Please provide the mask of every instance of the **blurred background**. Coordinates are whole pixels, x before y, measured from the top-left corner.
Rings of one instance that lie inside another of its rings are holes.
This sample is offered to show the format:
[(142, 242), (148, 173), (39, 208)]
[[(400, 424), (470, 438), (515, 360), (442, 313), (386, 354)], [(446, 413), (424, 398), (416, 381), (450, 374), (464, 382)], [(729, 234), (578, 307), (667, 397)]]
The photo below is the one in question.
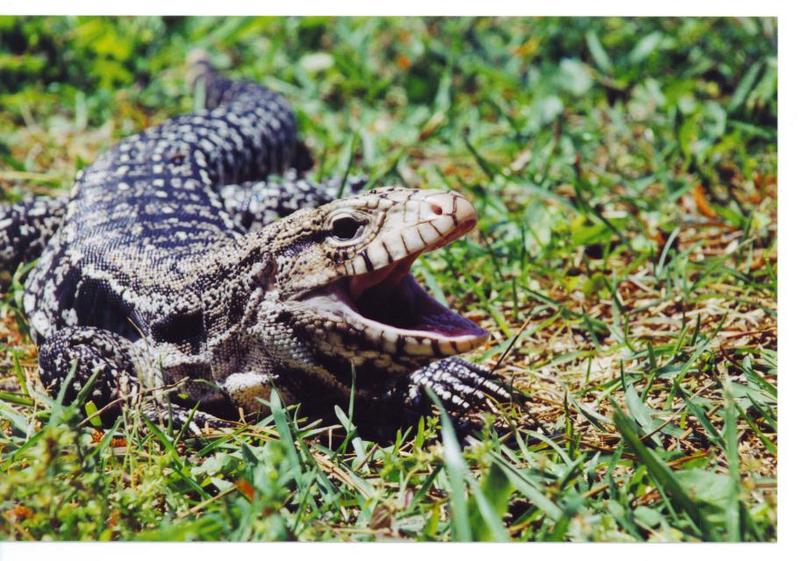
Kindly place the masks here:
[[(515, 174), (536, 170), (537, 185), (571, 173), (571, 158), (546, 157), (555, 138), (561, 151), (586, 153), (591, 163), (601, 151), (614, 172), (658, 172), (658, 165), (677, 166), (714, 182), (755, 146), (774, 144), (777, 109), (776, 21), (767, 19), (505, 18), (193, 18), (1, 17), (0, 26), (0, 156), (7, 169), (50, 169), (59, 152), (12, 154), (20, 125), (31, 124), (68, 135), (87, 129), (114, 127), (107, 133), (116, 138), (136, 131), (150, 122), (193, 107), (184, 84), (183, 66), (187, 52), (196, 46), (209, 50), (218, 66), (233, 75), (262, 81), (289, 97), (313, 143), (324, 152), (336, 152), (355, 135), (359, 138), (358, 164), (374, 172), (386, 155), (402, 150), (400, 167), (428, 167), (418, 154), (460, 156), (468, 152), (464, 137), (488, 160), (502, 166), (514, 163), (521, 145), (533, 151), (529, 162), (517, 161)], [(626, 118), (628, 135), (643, 136), (643, 144), (618, 155), (601, 130), (618, 116)], [(427, 170), (412, 170), (408, 181), (428, 180)], [(742, 160), (742, 171), (749, 176), (756, 162)], [(651, 163), (651, 152), (664, 156), (664, 162)]]

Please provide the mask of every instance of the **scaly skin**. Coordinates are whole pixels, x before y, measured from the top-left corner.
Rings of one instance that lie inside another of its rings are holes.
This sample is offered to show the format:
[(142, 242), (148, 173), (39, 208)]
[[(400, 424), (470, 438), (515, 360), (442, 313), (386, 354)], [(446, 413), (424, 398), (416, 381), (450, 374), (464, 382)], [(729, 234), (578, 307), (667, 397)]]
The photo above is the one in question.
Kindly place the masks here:
[[(430, 299), (407, 273), (414, 259), (465, 234), (477, 222), (474, 208), (461, 194), (386, 187), (336, 200), (338, 180), (317, 185), (302, 178), (294, 117), (283, 99), (256, 84), (222, 79), (201, 62), (194, 69), (206, 85), (209, 110), (172, 119), (118, 143), (79, 175), (68, 200), (37, 200), (0, 208), (0, 261), (9, 272), (23, 261), (41, 256), (25, 282), (24, 308), (40, 350), (40, 374), (45, 387), (56, 393), (73, 363), (78, 364), (66, 397), (71, 400), (94, 373), (98, 373), (91, 397), (99, 407), (129, 399), (143, 388), (177, 387), (171, 408), (152, 408), (154, 418), (169, 411), (183, 419), (187, 407), (201, 403), (192, 430), (219, 422), (211, 413), (243, 411), (248, 419), (259, 418), (272, 387), (287, 401), (330, 410), (332, 403), (347, 403), (354, 380), (357, 403), (388, 416), (393, 403), (404, 411), (424, 411), (426, 386), (436, 393), (449, 411), (459, 413), (489, 407), (493, 401), (511, 398), (500, 382), (479, 367), (454, 357), (481, 344), (489, 334)], [(350, 181), (345, 193), (357, 191), (364, 181)]]

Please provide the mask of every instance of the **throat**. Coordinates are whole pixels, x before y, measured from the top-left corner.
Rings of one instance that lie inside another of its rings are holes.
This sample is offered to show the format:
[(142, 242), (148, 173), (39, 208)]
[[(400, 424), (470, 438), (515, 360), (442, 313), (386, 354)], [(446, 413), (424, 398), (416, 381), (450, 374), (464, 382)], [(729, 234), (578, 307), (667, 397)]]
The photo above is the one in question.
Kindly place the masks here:
[(392, 286), (378, 285), (364, 291), (356, 301), (355, 309), (365, 317), (384, 324), (403, 329), (417, 329), (420, 322), (421, 308), (424, 304), (413, 289), (414, 280), (410, 275), (406, 276)]
[(355, 301), (355, 310), (364, 317), (393, 328), (450, 336), (473, 335), (480, 329), (472, 322), (455, 313), (437, 301), (421, 288), (411, 274), (406, 274), (394, 282), (378, 284), (364, 291)]

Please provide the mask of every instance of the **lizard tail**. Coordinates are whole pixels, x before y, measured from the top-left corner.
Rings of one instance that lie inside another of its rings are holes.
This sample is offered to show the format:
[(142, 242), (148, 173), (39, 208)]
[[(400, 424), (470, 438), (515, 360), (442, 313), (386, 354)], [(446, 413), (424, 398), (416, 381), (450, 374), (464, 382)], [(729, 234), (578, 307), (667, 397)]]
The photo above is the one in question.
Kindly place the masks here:
[[(198, 48), (190, 51), (186, 58), (187, 74), (186, 81), (192, 91), (197, 91), (199, 87), (203, 97), (203, 106), (210, 110), (232, 101), (236, 98), (263, 89), (253, 81), (238, 81), (229, 79), (217, 73), (210, 61), (210, 57), (206, 51)], [(294, 145), (293, 155), (288, 163), (288, 167), (297, 170), (301, 175), (312, 168), (314, 164), (314, 158), (308, 146), (295, 136), (292, 141)], [(292, 113), (292, 125), (296, 121)]]
[[(206, 109), (214, 109), (223, 104), (227, 104), (239, 100), (252, 100), (266, 96), (280, 100), (281, 104), (285, 103), (280, 97), (250, 80), (233, 80), (225, 77), (217, 72), (211, 63), (208, 55), (203, 49), (193, 49), (187, 56), (186, 62), (187, 68), (186, 82), (195, 91), (200, 88), (204, 97), (204, 105)], [(295, 120), (292, 113), (292, 122)]]
[(201, 49), (194, 49), (187, 54), (186, 63), (186, 84), (192, 91), (201, 86), (204, 94), (205, 94), (208, 88), (208, 84), (217, 76), (213, 69), (207, 52)]

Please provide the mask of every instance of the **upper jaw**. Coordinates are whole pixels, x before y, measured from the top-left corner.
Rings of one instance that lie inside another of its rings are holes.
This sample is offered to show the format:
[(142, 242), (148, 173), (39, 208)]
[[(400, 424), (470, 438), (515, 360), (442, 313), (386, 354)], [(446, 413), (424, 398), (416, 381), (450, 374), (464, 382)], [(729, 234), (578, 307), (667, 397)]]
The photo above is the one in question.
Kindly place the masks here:
[(466, 198), (455, 192), (434, 192), (399, 189), (388, 189), (384, 194), (389, 201), (389, 207), (384, 209), (385, 217), (380, 226), (380, 230), (367, 245), (339, 267), (340, 276), (353, 277), (377, 271), (405, 258), (436, 250), (463, 236), (477, 224), (477, 214), (473, 206)]

